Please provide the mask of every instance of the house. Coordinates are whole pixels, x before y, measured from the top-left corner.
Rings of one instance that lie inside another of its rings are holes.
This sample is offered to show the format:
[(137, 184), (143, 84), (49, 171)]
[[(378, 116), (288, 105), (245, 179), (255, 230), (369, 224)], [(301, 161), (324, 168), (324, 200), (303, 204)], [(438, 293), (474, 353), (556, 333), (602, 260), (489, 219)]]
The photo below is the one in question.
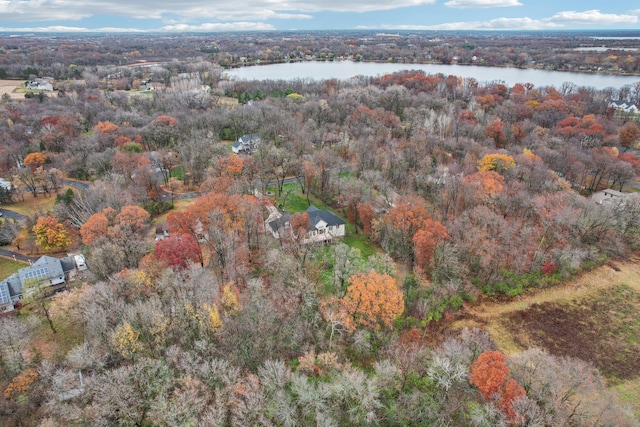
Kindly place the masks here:
[(628, 194), (618, 191), (611, 189), (606, 189), (601, 191), (596, 192), (591, 195), (591, 199), (596, 203), (601, 204), (615, 204), (624, 202)]
[(631, 114), (640, 114), (640, 109), (636, 105), (632, 103), (627, 101), (617, 100), (611, 100), (608, 106), (613, 109), (618, 113)]
[(281, 214), (272, 219), (271, 215), (266, 221), (266, 230), (270, 231), (274, 238), (279, 239), (285, 235), (290, 229), (290, 220), (291, 214), (286, 212), (283, 214)]
[[(310, 224), (306, 236), (302, 243), (319, 242), (324, 242), (332, 240), (335, 238), (345, 236), (345, 222), (331, 211), (318, 209), (312, 205), (304, 212), (308, 214), (310, 220)], [(271, 214), (266, 223), (266, 228), (277, 240), (290, 232), (290, 222), (291, 214), (285, 212), (275, 217)]]
[(232, 147), (232, 151), (237, 154), (242, 153), (250, 153), (259, 147), (261, 140), (258, 134), (254, 133), (255, 134), (246, 134), (239, 138), (233, 143)]
[(30, 280), (34, 280), (45, 283), (48, 288), (53, 292), (64, 287), (69, 273), (77, 268), (76, 260), (71, 255), (60, 259), (48, 256), (43, 256), (31, 265), (21, 269), (0, 282), (0, 312), (12, 311), (17, 303), (23, 296), (23, 289)]
[(7, 191), (12, 191), (12, 183), (2, 178), (0, 178), (0, 187), (4, 188)]
[(53, 86), (51, 82), (40, 79), (39, 80), (26, 82), (25, 85), (27, 89), (34, 90), (48, 91), (52, 91), (54, 90)]
[(331, 211), (325, 210), (320, 210), (312, 205), (305, 211), (309, 216), (311, 225), (309, 227), (306, 240), (315, 242), (331, 240), (336, 237), (341, 237), (345, 236), (345, 222)]

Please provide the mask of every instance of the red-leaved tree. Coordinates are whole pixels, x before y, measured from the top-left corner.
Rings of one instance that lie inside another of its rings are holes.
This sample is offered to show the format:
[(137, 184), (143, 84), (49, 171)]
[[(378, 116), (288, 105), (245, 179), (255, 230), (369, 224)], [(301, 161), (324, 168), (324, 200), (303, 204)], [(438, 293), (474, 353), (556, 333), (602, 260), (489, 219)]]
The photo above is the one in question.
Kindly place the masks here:
[(470, 382), (477, 386), (486, 399), (494, 401), (498, 403), (503, 411), (508, 415), (511, 420), (515, 419), (515, 414), (512, 407), (514, 400), (518, 397), (525, 395), (525, 390), (513, 379), (509, 379), (510, 374), (510, 370), (506, 364), (506, 356), (499, 351), (495, 351), (487, 350), (478, 356), (478, 357), (472, 364), (470, 368)]
[(198, 262), (202, 263), (202, 253), (198, 244), (193, 236), (189, 234), (178, 234), (159, 241), (155, 245), (154, 254), (157, 259), (163, 262), (174, 270), (181, 270), (187, 267), (189, 262)]

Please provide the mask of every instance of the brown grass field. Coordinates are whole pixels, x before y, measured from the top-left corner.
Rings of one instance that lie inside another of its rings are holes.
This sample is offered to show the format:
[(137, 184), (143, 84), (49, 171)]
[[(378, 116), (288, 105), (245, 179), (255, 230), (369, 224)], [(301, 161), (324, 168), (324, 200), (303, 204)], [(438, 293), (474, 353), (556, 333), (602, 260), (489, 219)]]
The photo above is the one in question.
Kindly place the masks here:
[(612, 262), (581, 275), (562, 286), (541, 290), (523, 295), (509, 302), (497, 302), (482, 300), (467, 305), (462, 314), (451, 326), (455, 331), (464, 327), (477, 327), (488, 331), (503, 352), (509, 354), (520, 352), (531, 347), (543, 348), (555, 355), (577, 357), (591, 363), (603, 373), (613, 388), (619, 392), (622, 399), (633, 407), (640, 417), (640, 334), (640, 258), (624, 262)]
[(17, 80), (0, 80), (0, 96), (7, 94), (13, 99), (17, 99), (24, 100), (24, 93), (19, 93), (15, 90), (22, 86), (23, 81)]

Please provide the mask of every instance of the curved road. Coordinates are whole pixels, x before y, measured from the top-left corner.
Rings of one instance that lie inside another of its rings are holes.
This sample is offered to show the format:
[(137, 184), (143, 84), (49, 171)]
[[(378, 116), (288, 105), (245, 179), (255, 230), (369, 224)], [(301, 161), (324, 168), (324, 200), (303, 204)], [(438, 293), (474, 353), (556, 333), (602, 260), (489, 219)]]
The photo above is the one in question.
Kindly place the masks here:
[(1, 208), (3, 209), (0, 209), (0, 213), (2, 213), (2, 218), (12, 219), (20, 222), (26, 219), (25, 216), (17, 212), (5, 208)]

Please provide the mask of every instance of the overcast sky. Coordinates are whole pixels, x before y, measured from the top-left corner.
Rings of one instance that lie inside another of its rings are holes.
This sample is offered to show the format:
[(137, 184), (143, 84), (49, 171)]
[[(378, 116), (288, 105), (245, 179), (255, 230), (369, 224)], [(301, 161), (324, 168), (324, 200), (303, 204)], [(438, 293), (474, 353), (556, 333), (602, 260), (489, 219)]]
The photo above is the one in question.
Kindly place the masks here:
[(174, 32), (197, 31), (365, 29), (388, 31), (399, 30), (472, 30), (616, 29), (640, 29), (640, 1), (634, 0), (373, 0), (132, 0), (0, 0), (0, 31), (113, 31), (155, 31)]

